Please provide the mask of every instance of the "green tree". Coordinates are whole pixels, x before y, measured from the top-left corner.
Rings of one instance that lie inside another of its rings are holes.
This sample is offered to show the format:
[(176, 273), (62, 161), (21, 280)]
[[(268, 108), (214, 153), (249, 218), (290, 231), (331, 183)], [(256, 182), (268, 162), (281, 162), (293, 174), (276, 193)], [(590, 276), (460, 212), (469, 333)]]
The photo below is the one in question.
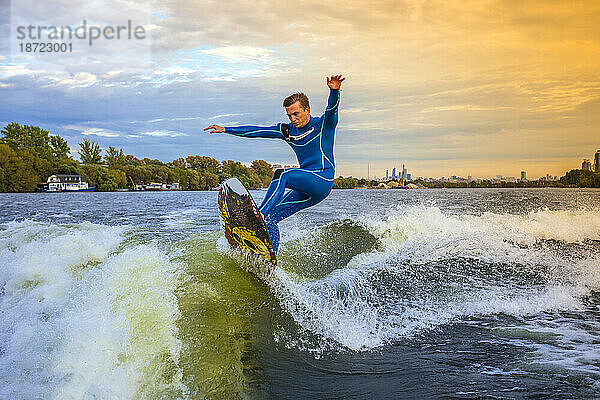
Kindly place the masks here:
[(152, 182), (152, 172), (149, 167), (140, 165), (139, 166), (135, 165), (126, 165), (124, 168), (124, 172), (126, 173), (128, 184), (132, 183), (136, 185), (144, 184), (148, 184)]
[(366, 179), (362, 178), (359, 178), (357, 184), (360, 187), (368, 187), (370, 185), (370, 181)]
[(185, 158), (179, 158), (174, 160), (168, 165), (175, 167), (181, 168), (185, 168), (187, 167)]
[(111, 180), (116, 186), (113, 190), (118, 188), (122, 189), (127, 187), (127, 179), (126, 174), (122, 171), (118, 169), (114, 169), (108, 168), (107, 170), (108, 176), (110, 176)]
[(67, 158), (67, 159), (60, 161), (57, 166), (53, 169), (53, 173), (56, 174), (79, 175), (83, 174), (79, 167), (79, 163), (71, 158)]
[(32, 169), (37, 178), (38, 183), (41, 180), (46, 181), (48, 177), (52, 174), (53, 167), (50, 161), (46, 159), (40, 157), (27, 150), (21, 150), (16, 152), (17, 156), (19, 156), (24, 162), (27, 167), (28, 168)]
[[(50, 143), (50, 137), (49, 132), (38, 127), (26, 125), (22, 126), (16, 123), (10, 123), (1, 131), (2, 137), (0, 142), (4, 143), (11, 147), (14, 151), (18, 152), (24, 150), (28, 151), (33, 155), (51, 161), (54, 159), (54, 150)], [(64, 142), (61, 137), (62, 142), (55, 138), (56, 143), (60, 143)]]
[(142, 162), (134, 156), (132, 155), (126, 155), (125, 158), (126, 164), (131, 165), (142, 165)]
[(169, 168), (165, 166), (159, 166), (153, 165), (151, 166), (152, 170), (152, 181), (154, 182), (165, 183), (172, 183), (171, 177), (173, 177)]
[(353, 177), (352, 177), (345, 178), (341, 176), (339, 177), (334, 179), (333, 189), (353, 188), (357, 187), (358, 183), (358, 179)]
[(272, 178), (273, 174), (273, 170), (271, 164), (263, 160), (254, 160), (251, 165), (252, 170), (254, 170), (258, 176), (260, 180), (261, 186), (264, 187), (268, 186)]
[(584, 178), (579, 182), (579, 186), (581, 187), (585, 187), (600, 188), (600, 173), (592, 173), (594, 174), (590, 174)]
[(578, 169), (574, 169), (567, 172), (564, 176), (560, 178), (560, 182), (566, 185), (578, 185), (582, 180), (591, 176), (593, 172), (585, 170)]
[(242, 163), (230, 160), (222, 161), (222, 167), (221, 182), (227, 176), (233, 177), (237, 177), (247, 188), (252, 189), (256, 189), (262, 187), (262, 180), (259, 176), (257, 172), (253, 169), (242, 164)]
[(194, 190), (198, 190), (202, 187), (204, 187), (205, 181), (202, 181), (199, 173), (195, 170), (185, 170), (187, 183), (187, 186), (182, 188), (187, 189)]
[(122, 171), (115, 169), (111, 169), (95, 164), (87, 164), (82, 166), (83, 174), (87, 179), (89, 186), (95, 186), (95, 191), (113, 191), (119, 188), (125, 188), (127, 185), (127, 181), (126, 174)]
[(165, 165), (164, 163), (157, 159), (151, 159), (146, 157), (141, 160), (141, 163), (146, 165), (150, 165), (161, 166)]
[(101, 161), (101, 153), (102, 151), (98, 143), (91, 141), (86, 138), (82, 143), (79, 143), (80, 149), (79, 155), (83, 163), (88, 164), (99, 164)]
[(197, 155), (186, 157), (186, 167), (191, 168), (203, 173), (208, 172), (218, 175), (222, 172), (221, 167), (221, 163), (215, 159), (207, 156), (202, 156)]
[(28, 165), (26, 161), (21, 158), (10, 146), (4, 143), (0, 143), (0, 192), (30, 192), (34, 191), (39, 179), (32, 165)]
[(106, 150), (105, 161), (110, 168), (119, 168), (125, 165), (126, 159), (122, 149), (117, 150), (114, 146), (109, 146), (108, 150)]
[(54, 159), (58, 161), (63, 160), (69, 158), (70, 149), (66, 141), (62, 137), (58, 136), (49, 136), (49, 143), (53, 153)]
[(220, 182), (219, 180), (219, 176), (210, 172), (206, 172), (208, 173), (203, 174), (204, 188), (205, 190), (209, 190), (214, 188), (218, 186)]

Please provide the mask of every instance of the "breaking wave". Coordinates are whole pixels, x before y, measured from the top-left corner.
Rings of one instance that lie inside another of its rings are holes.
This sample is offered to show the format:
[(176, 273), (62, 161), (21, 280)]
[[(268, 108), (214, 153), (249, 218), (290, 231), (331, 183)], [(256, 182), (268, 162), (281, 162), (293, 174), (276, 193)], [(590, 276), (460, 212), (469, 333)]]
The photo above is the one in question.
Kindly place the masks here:
[(0, 233), (0, 398), (54, 398), (58, 399), (93, 398), (138, 398), (179, 397), (186, 391), (178, 364), (181, 344), (177, 337), (176, 321), (179, 314), (175, 292), (178, 279), (174, 263), (156, 246), (127, 240), (128, 227), (113, 227), (85, 222), (68, 226), (26, 220), (4, 224)]
[[(354, 220), (342, 220), (304, 232), (299, 238), (285, 244), (280, 256), (280, 268), (272, 285), (285, 309), (297, 323), (297, 332), (283, 324), (277, 328), (277, 338), (291, 346), (298, 346), (318, 353), (328, 349), (372, 350), (405, 338), (409, 338), (450, 323), (499, 314), (522, 317), (560, 310), (586, 311), (586, 299), (600, 289), (600, 213), (596, 211), (553, 211), (545, 209), (522, 215), (485, 213), (480, 215), (448, 215), (436, 207), (411, 206), (390, 211), (384, 218), (361, 217)], [(336, 260), (336, 265), (315, 265)], [(327, 271), (321, 277), (312, 270)], [(335, 245), (324, 239), (335, 237)]]

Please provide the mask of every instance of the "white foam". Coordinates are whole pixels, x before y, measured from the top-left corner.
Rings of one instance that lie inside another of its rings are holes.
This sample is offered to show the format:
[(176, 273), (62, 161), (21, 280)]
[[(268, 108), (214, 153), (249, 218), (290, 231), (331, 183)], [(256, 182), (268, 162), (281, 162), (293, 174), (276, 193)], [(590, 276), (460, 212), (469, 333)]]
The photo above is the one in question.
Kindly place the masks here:
[[(466, 317), (503, 313), (519, 316), (529, 315), (551, 310), (579, 310), (583, 307), (581, 299), (592, 291), (600, 289), (600, 260), (597, 256), (581, 254), (574, 258), (551, 246), (539, 246), (540, 241), (555, 240), (564, 243), (581, 243), (586, 240), (600, 240), (600, 213), (596, 211), (552, 211), (546, 209), (523, 215), (502, 214), (454, 215), (443, 213), (438, 207), (406, 207), (392, 211), (383, 219), (362, 217), (358, 222), (367, 227), (382, 243), (382, 249), (358, 255), (328, 276), (313, 282), (293, 281), (281, 270), (273, 286), (278, 292), (284, 306), (302, 328), (351, 350), (367, 350)], [(410, 292), (412, 297), (404, 298), (397, 285), (422, 289)], [(518, 275), (531, 276), (519, 284), (506, 280)], [(372, 282), (375, 275), (387, 276), (388, 282)], [(511, 270), (505, 275), (495, 269), (495, 264)], [(489, 272), (473, 270), (478, 265), (490, 266)], [(324, 350), (313, 343), (304, 347), (316, 349)]]
[(185, 389), (181, 383), (181, 373), (176, 368), (180, 344), (176, 337), (177, 302), (174, 293), (177, 279), (172, 262), (155, 247), (140, 245), (122, 248), (127, 229), (84, 223), (69, 226), (26, 221), (6, 224), (0, 234), (0, 287), (4, 289), (0, 299), (2, 314), (0, 322), (0, 398), (98, 398), (102, 399), (142, 397), (153, 398), (169, 393), (182, 393)]

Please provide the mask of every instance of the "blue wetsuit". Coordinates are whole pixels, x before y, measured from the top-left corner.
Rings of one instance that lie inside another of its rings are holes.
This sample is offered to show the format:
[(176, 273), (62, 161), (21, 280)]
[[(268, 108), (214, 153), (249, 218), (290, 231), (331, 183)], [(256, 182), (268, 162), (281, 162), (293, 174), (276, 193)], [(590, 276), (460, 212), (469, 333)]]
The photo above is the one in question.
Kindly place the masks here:
[(274, 175), (266, 194), (259, 208), (263, 214), (275, 251), (278, 249), (280, 235), (277, 223), (302, 209), (315, 205), (327, 197), (332, 188), (335, 174), (335, 163), (333, 151), (335, 131), (338, 120), (338, 111), (340, 99), (340, 90), (330, 89), (328, 104), (324, 114), (320, 117), (311, 117), (309, 122), (299, 130), (292, 124), (278, 124), (268, 127), (252, 126), (226, 127), (226, 133), (247, 137), (276, 138), (285, 140), (291, 146), (297, 157), (300, 167), (275, 171)]

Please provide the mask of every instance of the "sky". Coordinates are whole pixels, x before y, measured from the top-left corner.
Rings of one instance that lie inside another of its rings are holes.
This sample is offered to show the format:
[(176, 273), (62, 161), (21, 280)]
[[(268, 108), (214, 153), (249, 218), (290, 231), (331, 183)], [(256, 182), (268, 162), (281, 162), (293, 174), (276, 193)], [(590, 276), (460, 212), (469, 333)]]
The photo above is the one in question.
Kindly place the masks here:
[[(600, 150), (600, 5), (599, 1), (399, 1), (268, 1), (110, 0), (75, 1), (0, 0), (0, 125), (12, 122), (38, 126), (66, 138), (76, 159), (79, 145), (86, 137), (104, 147), (122, 148), (125, 153), (165, 161), (196, 154), (245, 162), (261, 158), (272, 163), (295, 164), (294, 153), (283, 140), (253, 139), (203, 132), (208, 125), (269, 125), (288, 121), (281, 103), (288, 94), (301, 91), (309, 95), (312, 115), (322, 115), (327, 99), (326, 75), (345, 75), (336, 141), (337, 176), (382, 177), (387, 169), (406, 167), (413, 177), (469, 176), (490, 177), (498, 175), (519, 177), (523, 169), (530, 179), (548, 174), (560, 176)], [(85, 20), (86, 39), (50, 40), (46, 29), (37, 36), (37, 27), (82, 26)], [(90, 42), (90, 26), (101, 30), (129, 24), (144, 29), (138, 38), (101, 37)], [(72, 44), (71, 51), (50, 53), (21, 51), (21, 46), (36, 42)], [(20, 37), (18, 28), (33, 26), (33, 37)]]

